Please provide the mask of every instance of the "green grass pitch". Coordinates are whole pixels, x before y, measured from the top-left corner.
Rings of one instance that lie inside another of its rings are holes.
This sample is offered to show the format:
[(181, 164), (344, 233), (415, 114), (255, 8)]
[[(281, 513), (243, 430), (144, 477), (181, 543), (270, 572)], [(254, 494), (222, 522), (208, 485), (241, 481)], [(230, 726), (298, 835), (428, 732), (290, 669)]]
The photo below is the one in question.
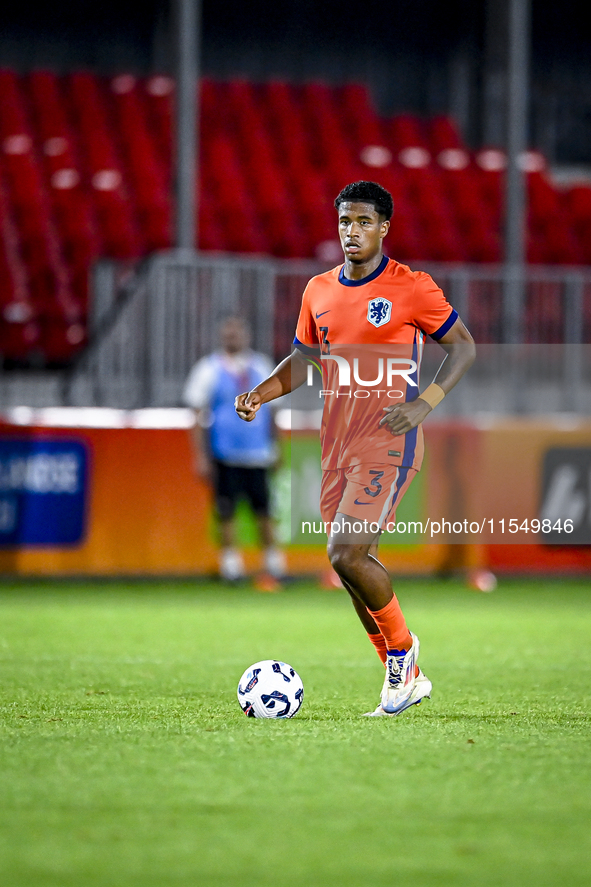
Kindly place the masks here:
[[(366, 719), (360, 715), (376, 706), (382, 679), (379, 662), (358, 624), (344, 592), (322, 592), (303, 582), (276, 596), (197, 583), (5, 584), (0, 590), (0, 882), (5, 887), (370, 887), (408, 884), (417, 887), (536, 887), (591, 884), (591, 745), (589, 727), (591, 676), (591, 587), (586, 581), (504, 581), (491, 596), (471, 593), (458, 582), (402, 581), (395, 583), (410, 625), (422, 639), (421, 665), (434, 683), (433, 699), (397, 718)], [(282, 658), (299, 670), (305, 685), (304, 707), (292, 721), (260, 721), (243, 717), (235, 696), (241, 671), (260, 658)]]

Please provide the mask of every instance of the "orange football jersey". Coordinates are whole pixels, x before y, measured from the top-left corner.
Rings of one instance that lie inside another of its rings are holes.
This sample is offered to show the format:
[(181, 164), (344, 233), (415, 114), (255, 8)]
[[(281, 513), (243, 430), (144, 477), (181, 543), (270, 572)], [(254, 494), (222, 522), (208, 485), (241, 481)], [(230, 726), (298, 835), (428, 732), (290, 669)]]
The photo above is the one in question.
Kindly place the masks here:
[(310, 279), (304, 292), (294, 343), (306, 355), (319, 357), (322, 370), (324, 404), (321, 431), (323, 469), (335, 469), (363, 463), (385, 463), (417, 469), (421, 466), (423, 454), (423, 435), (421, 425), (404, 435), (394, 436), (386, 427), (378, 427), (386, 406), (415, 399), (419, 392), (419, 373), (425, 334), (439, 340), (451, 327), (459, 317), (432, 278), (424, 272), (413, 272), (406, 266), (384, 256), (378, 268), (362, 280), (350, 280), (344, 276), (344, 265)]

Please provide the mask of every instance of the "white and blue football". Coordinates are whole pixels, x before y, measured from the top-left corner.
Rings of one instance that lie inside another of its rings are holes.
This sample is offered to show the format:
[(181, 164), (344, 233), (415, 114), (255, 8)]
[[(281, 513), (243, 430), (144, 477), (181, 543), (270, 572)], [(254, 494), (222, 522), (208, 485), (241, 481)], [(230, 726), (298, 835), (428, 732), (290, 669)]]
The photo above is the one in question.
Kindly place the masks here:
[(304, 695), (303, 683), (296, 671), (289, 664), (276, 660), (263, 660), (252, 665), (244, 673), (239, 681), (237, 693), (239, 703), (246, 716), (258, 718), (276, 718), (281, 719), (293, 717), (301, 707)]

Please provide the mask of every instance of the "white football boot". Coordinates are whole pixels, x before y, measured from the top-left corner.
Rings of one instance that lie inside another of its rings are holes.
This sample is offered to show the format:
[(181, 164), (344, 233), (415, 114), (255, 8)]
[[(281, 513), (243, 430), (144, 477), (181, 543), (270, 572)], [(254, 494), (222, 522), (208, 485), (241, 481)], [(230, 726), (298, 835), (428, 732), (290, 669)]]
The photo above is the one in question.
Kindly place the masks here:
[(416, 665), (419, 653), (419, 639), (411, 632), (412, 646), (407, 652), (399, 652), (387, 653), (386, 674), (381, 696), (381, 702), (376, 711), (368, 714), (375, 716), (380, 715), (397, 715), (411, 706), (420, 703), (423, 698), (430, 696), (432, 684), (420, 670), (415, 679)]
[[(419, 669), (419, 673), (415, 679), (413, 690), (404, 707), (395, 712), (386, 712), (382, 706), (381, 702), (374, 711), (365, 713), (365, 716), (386, 716), (393, 717), (413, 705), (418, 705), (426, 698), (430, 698), (432, 687), (431, 681)], [(388, 676), (386, 675), (384, 686), (388, 680)]]

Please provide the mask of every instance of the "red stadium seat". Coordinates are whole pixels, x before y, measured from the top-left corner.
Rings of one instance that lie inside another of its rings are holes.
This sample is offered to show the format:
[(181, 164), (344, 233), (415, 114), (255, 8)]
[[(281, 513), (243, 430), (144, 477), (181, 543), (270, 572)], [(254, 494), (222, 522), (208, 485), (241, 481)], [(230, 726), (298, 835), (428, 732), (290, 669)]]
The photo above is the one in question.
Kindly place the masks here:
[(427, 122), (427, 135), (429, 148), (435, 156), (446, 150), (455, 149), (463, 149), (462, 139), (454, 122), (450, 117), (444, 116), (438, 116)]

